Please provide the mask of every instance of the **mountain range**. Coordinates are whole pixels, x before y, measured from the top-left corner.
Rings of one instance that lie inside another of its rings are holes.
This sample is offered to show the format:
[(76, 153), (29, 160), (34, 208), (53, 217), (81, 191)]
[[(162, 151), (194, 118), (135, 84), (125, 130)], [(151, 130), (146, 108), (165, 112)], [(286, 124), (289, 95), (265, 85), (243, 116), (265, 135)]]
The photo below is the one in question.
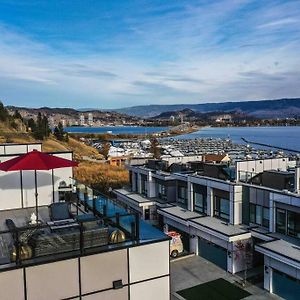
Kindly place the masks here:
[(269, 100), (249, 101), (228, 102), (216, 103), (186, 104), (162, 105), (145, 105), (129, 107), (113, 110), (117, 112), (145, 118), (154, 117), (166, 112), (183, 111), (181, 110), (187, 109), (202, 113), (215, 112), (215, 111), (224, 112), (234, 112), (244, 114), (258, 118), (277, 118), (300, 117), (300, 98), (286, 98), (284, 99)]

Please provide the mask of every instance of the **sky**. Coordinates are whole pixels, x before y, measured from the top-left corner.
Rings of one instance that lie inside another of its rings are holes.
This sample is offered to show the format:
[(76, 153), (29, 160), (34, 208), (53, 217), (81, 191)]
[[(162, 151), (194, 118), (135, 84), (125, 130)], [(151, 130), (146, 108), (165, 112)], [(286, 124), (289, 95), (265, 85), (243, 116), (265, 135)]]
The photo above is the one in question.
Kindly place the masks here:
[(42, 106), (104, 109), (125, 107), (135, 105), (196, 103), (272, 99), (287, 97), (300, 97), (300, 1), (277, 0), (113, 0), (0, 0), (0, 99), (7, 105), (38, 107)]

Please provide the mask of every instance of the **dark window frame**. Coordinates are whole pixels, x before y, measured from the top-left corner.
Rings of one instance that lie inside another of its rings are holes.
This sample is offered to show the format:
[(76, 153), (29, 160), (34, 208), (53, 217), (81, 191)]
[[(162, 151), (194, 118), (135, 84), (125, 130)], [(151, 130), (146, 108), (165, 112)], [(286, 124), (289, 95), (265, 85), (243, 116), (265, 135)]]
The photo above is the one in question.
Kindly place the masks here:
[[(203, 214), (206, 214), (207, 216), (207, 195), (204, 194), (196, 191), (194, 191), (193, 194), (193, 198), (194, 202), (193, 200), (194, 211), (199, 212)], [(203, 205), (201, 206), (196, 205), (196, 194), (201, 195), (202, 197), (202, 201)]]
[[(217, 196), (214, 196), (214, 215), (215, 217), (225, 221), (230, 221), (230, 201), (229, 199)], [(223, 200), (227, 201), (229, 205), (229, 209), (228, 213), (226, 212), (221, 211), (221, 200)]]

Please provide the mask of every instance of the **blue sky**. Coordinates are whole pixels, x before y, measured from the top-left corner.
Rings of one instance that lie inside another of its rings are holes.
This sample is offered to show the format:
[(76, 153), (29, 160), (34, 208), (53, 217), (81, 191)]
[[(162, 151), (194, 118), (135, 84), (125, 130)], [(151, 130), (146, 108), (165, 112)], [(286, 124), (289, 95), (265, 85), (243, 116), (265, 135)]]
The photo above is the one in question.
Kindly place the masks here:
[(285, 97), (300, 97), (300, 1), (276, 0), (199, 0), (106, 0), (43, 0), (0, 0), (0, 98), (5, 104), (30, 106), (34, 107), (47, 106), (113, 108), (136, 105), (153, 104), (196, 103), (280, 98)]

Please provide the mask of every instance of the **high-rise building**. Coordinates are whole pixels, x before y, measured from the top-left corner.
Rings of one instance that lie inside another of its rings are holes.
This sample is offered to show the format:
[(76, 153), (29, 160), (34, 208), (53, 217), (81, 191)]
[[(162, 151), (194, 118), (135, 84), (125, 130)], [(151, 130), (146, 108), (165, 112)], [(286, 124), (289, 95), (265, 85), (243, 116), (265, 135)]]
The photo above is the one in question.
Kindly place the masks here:
[(88, 125), (91, 126), (93, 125), (93, 114), (92, 113), (88, 113)]
[(85, 125), (85, 118), (84, 114), (81, 114), (80, 117), (80, 125), (83, 126)]

